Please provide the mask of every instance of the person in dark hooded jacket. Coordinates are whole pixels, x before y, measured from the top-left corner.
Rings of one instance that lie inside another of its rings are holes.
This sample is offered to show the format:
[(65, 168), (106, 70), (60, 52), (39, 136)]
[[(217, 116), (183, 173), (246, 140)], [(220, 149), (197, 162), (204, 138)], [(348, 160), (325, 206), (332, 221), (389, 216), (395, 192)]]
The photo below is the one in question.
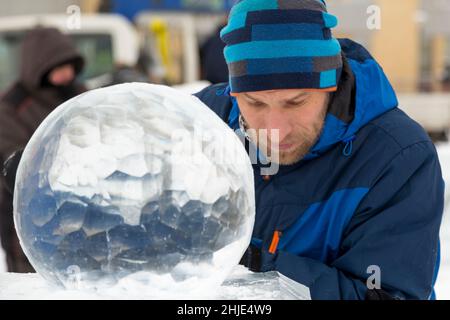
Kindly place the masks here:
[(201, 70), (202, 78), (208, 81), (213, 84), (221, 83), (227, 81), (228, 77), (228, 71), (226, 63), (222, 53), (225, 46), (220, 37), (220, 30), (224, 27), (221, 26), (207, 39), (200, 49), (200, 54)]
[[(38, 27), (27, 33), (23, 41), (21, 51), (21, 65), (19, 79), (5, 92), (0, 97), (0, 163), (2, 164), (18, 150), (23, 149), (34, 132), (47, 115), (59, 105), (69, 99), (85, 91), (84, 87), (76, 82), (76, 76), (83, 70), (84, 60), (75, 48), (70, 38), (53, 28)], [(0, 181), (0, 231), (1, 243), (6, 253), (8, 272), (32, 272), (33, 270), (21, 249), (14, 227), (13, 218), (12, 195), (5, 186), (4, 181)]]
[[(333, 38), (331, 29), (337, 25), (337, 18), (327, 12), (325, 2), (318, 0), (240, 0), (231, 11), (228, 24), (220, 34), (226, 45), (224, 52), (230, 75), (229, 82), (208, 87), (196, 95), (233, 129), (248, 137), (247, 148), (259, 148), (259, 160), (253, 163), (256, 193), (256, 216), (251, 245), (240, 262), (254, 271), (261, 272), (275, 270), (310, 288), (311, 299), (434, 299), (434, 288), (439, 266), (439, 234), (444, 202), (444, 184), (436, 149), (424, 129), (399, 109), (396, 94), (380, 66), (364, 48), (351, 40)], [(269, 174), (263, 171), (267, 159), (271, 169), (278, 168)], [(278, 131), (278, 138), (271, 136), (270, 131)]]

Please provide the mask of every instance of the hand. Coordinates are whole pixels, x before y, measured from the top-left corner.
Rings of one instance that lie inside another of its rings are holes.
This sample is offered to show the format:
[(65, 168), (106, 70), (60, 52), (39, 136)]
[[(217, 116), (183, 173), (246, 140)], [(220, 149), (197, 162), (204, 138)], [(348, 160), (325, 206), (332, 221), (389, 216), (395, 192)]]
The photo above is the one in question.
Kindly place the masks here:
[(10, 156), (8, 158), (4, 163), (3, 166), (3, 175), (5, 179), (5, 185), (7, 190), (12, 194), (14, 193), (15, 182), (17, 170), (23, 153), (23, 150), (18, 150), (15, 152)]
[(261, 249), (252, 244), (250, 244), (250, 245), (245, 252), (239, 264), (243, 265), (253, 272), (260, 272), (261, 270)]

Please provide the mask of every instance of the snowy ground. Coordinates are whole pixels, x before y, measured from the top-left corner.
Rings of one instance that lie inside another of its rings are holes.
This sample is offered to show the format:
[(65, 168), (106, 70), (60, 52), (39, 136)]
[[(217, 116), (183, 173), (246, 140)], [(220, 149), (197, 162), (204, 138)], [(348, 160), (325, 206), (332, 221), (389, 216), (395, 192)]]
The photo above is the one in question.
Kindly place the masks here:
[[(64, 290), (52, 286), (47, 283), (37, 274), (20, 274), (6, 273), (0, 274), (0, 300), (106, 300), (124, 299), (128, 300), (157, 299), (184, 300), (188, 299), (201, 300), (295, 300), (310, 300), (310, 293), (308, 288), (276, 272), (260, 273), (254, 273), (242, 266), (236, 266), (223, 285), (211, 292), (203, 292), (199, 295), (192, 296), (191, 292), (169, 292), (163, 291), (156, 294), (153, 287), (136, 280), (133, 276), (121, 280), (118, 285), (111, 288), (96, 291)], [(148, 274), (143, 276), (148, 278)]]
[(441, 263), (440, 270), (437, 282), (435, 289), (436, 289), (437, 298), (440, 300), (450, 300), (450, 215), (450, 211), (447, 210), (442, 227), (441, 232)]
[[(441, 230), (441, 267), (436, 287), (436, 291), (438, 299), (450, 300), (450, 145), (440, 145), (438, 148), (440, 158), (443, 171), (444, 178), (448, 187), (446, 191), (447, 193), (446, 197), (447, 207)], [(4, 255), (0, 248), (0, 273), (5, 272), (6, 268), (4, 260)]]
[(446, 183), (446, 209), (444, 215), (440, 234), (441, 236), (441, 263), (440, 270), (435, 289), (436, 289), (437, 299), (450, 300), (450, 144), (440, 145), (437, 147), (440, 159), (444, 179)]
[(0, 247), (0, 273), (6, 272), (6, 264), (5, 260), (4, 253)]

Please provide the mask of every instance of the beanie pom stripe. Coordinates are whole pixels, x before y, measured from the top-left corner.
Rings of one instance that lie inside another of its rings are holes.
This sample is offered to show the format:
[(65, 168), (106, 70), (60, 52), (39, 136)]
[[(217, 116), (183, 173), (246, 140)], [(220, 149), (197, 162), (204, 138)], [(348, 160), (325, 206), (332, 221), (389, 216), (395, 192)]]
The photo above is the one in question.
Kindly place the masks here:
[(318, 73), (334, 69), (342, 68), (342, 59), (340, 55), (329, 57), (296, 57), (281, 59), (276, 58), (274, 59), (258, 59), (244, 60), (229, 64), (230, 72), (236, 77), (247, 75), (275, 74), (280, 73), (316, 72)]
[(271, 24), (255, 25), (253, 26), (251, 36), (253, 41), (278, 40), (292, 40), (296, 39), (301, 40), (330, 40), (331, 38), (326, 39), (323, 30), (320, 26), (316, 24), (299, 23), (297, 24), (282, 24), (284, 25)]
[[(261, 91), (261, 87), (267, 90), (298, 89), (298, 88), (319, 90), (328, 91), (336, 91), (336, 85), (341, 73), (341, 69), (339, 69), (334, 71), (333, 75), (330, 71), (326, 76), (322, 76), (322, 73), (287, 73), (277, 74), (275, 78), (273, 75), (247, 75), (240, 77), (233, 77), (230, 81), (231, 92), (234, 93), (248, 92)], [(323, 86), (319, 88), (316, 84), (322, 82)]]
[(244, 1), (240, 1), (233, 6), (230, 13), (231, 16), (238, 12), (241, 13), (246, 13), (250, 11), (271, 10), (275, 9), (279, 9), (279, 1), (275, 0), (263, 0), (265, 1), (257, 0), (242, 0)]
[(238, 62), (236, 61), (252, 59), (299, 57), (307, 57), (334, 56), (339, 54), (341, 50), (340, 43), (335, 39), (327, 41), (315, 40), (288, 40), (266, 41), (258, 41), (236, 44), (231, 46), (227, 46), (224, 50), (225, 59), (229, 63)]
[(256, 41), (279, 40), (318, 40), (316, 39), (325, 40), (329, 40), (332, 38), (331, 34), (327, 29), (323, 29), (320, 25), (316, 24), (302, 23), (294, 23), (292, 24), (265, 24), (250, 26), (235, 30), (227, 34), (222, 38), (229, 46), (245, 42)]
[(271, 10), (251, 12), (247, 13), (247, 18), (245, 24), (250, 26), (260, 24), (276, 24), (305, 23), (314, 23), (319, 24), (324, 28), (325, 21), (325, 17), (323, 13), (318, 11), (301, 9), (300, 10), (294, 9), (296, 10)]

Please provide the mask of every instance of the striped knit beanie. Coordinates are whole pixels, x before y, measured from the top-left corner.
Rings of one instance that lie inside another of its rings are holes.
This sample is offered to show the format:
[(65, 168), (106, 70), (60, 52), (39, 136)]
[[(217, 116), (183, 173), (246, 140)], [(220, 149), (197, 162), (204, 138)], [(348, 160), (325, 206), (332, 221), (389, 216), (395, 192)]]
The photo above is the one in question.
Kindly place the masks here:
[(331, 29), (336, 26), (338, 22), (336, 17), (328, 13), (325, 2), (320, 0), (241, 0), (235, 4), (230, 13), (228, 24), (221, 32), (221, 38), (226, 44), (224, 55), (229, 69), (231, 93), (284, 89), (307, 89), (327, 91), (336, 91), (342, 68), (341, 48), (339, 42), (332, 36)]

